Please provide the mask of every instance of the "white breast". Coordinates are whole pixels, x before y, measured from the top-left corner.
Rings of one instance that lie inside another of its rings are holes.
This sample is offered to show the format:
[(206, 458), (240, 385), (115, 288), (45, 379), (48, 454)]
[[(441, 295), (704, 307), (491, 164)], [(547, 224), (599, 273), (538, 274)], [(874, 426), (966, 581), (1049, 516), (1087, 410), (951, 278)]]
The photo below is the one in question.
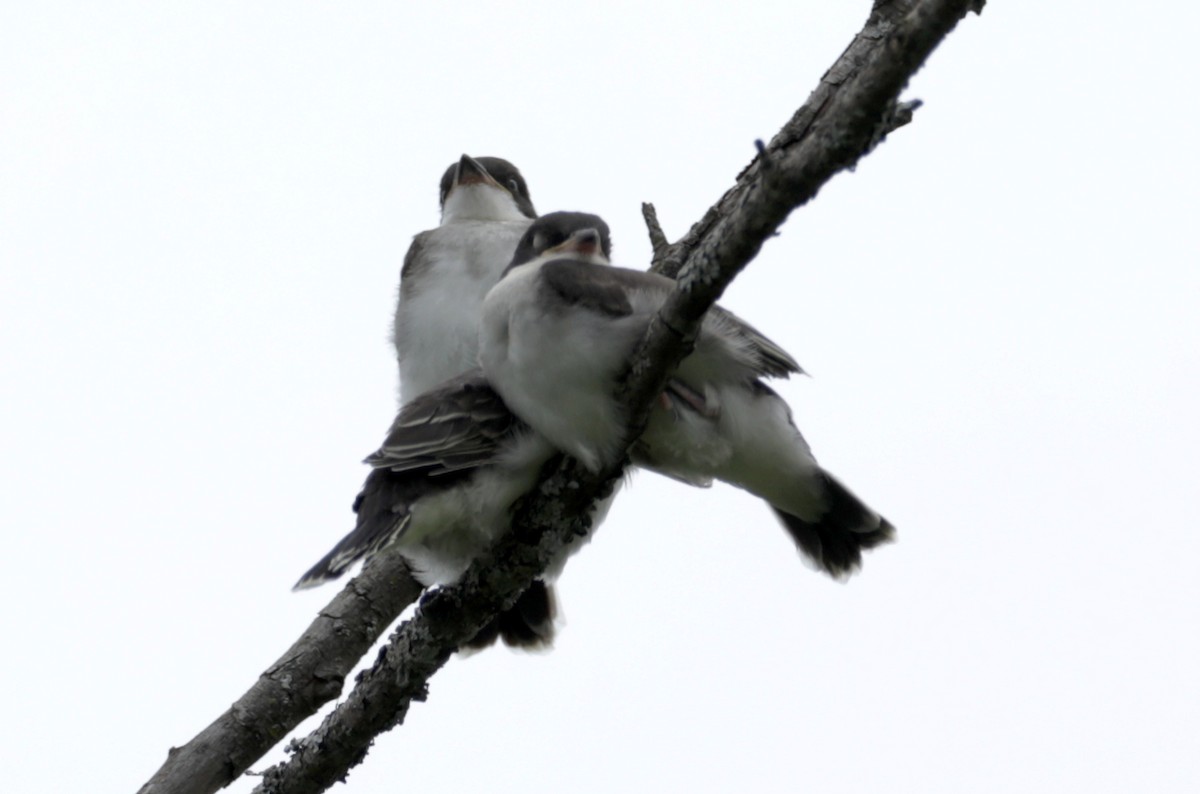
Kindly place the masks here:
[(514, 413), (547, 437), (554, 445), (581, 460), (588, 468), (597, 469), (617, 451), (625, 425), (612, 396), (615, 380), (624, 367), (628, 352), (644, 330), (644, 318), (634, 317), (614, 319), (561, 304), (545, 302), (545, 296), (539, 295), (538, 275), (543, 262), (537, 261), (514, 270), (490, 292), (485, 301), (480, 329), (480, 363), (488, 379)]
[(418, 580), (427, 585), (453, 583), (471, 562), (493, 544), (510, 526), (511, 508), (514, 502), (534, 485), (541, 467), (556, 451), (537, 433), (528, 433), (513, 440), (498, 461), (481, 469), (464, 485), (421, 500), (414, 509), (410, 527), (400, 541), (401, 552), (411, 563)]
[(402, 403), (477, 365), (479, 318), (483, 299), (509, 262), (518, 241), (531, 222), (527, 219), (516, 221), (468, 221), (449, 224), (432, 231), (426, 236), (423, 254), (428, 265), (413, 273), (415, 284), (402, 284), (394, 322), (394, 338), (400, 369)]

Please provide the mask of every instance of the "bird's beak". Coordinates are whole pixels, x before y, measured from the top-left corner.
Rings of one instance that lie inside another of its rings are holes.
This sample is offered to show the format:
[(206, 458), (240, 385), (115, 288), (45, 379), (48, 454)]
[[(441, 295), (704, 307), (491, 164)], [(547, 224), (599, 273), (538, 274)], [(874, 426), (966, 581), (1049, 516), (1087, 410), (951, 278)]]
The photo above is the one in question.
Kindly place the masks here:
[(571, 254), (589, 258), (595, 256), (600, 250), (601, 237), (599, 231), (593, 228), (589, 228), (574, 232), (566, 241), (548, 250), (546, 254), (562, 255)]
[(482, 165), (468, 155), (464, 153), (456, 167), (454, 183), (454, 187), (478, 184), (486, 184), (500, 189), (504, 189), (487, 171)]

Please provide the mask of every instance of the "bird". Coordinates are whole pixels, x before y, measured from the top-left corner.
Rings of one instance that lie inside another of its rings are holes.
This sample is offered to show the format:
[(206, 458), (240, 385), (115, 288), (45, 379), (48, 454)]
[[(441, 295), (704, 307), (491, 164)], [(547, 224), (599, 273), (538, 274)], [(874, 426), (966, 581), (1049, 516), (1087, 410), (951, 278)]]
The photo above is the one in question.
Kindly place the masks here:
[[(308, 589), (339, 577), (357, 562), (393, 545), (408, 563), (417, 581), (426, 586), (451, 584), (511, 526), (512, 504), (533, 487), (542, 467), (558, 450), (513, 414), (476, 369), (459, 375), (403, 405), (382, 446), (364, 461), (373, 468), (355, 502), (356, 526), (300, 578), (293, 589)], [(504, 612), (465, 645), (473, 649), (484, 648), (498, 637), (510, 647), (541, 650), (552, 645), (557, 604), (551, 582), (558, 576), (567, 557), (587, 542), (583, 535)], [(593, 528), (602, 520), (610, 502), (603, 501), (592, 515)]]
[[(617, 462), (623, 452), (627, 420), (615, 398), (617, 383), (653, 317), (675, 286), (672, 278), (608, 264), (608, 227), (600, 217), (586, 213), (562, 212), (542, 216), (526, 230), (500, 280), (485, 297), (479, 328), (479, 360), (484, 376), (512, 412), (554, 445), (594, 472)], [(863, 551), (895, 539), (895, 528), (817, 463), (786, 402), (763, 380), (802, 372), (792, 356), (737, 316), (715, 305), (705, 316), (693, 349), (680, 363), (655, 401), (646, 428), (630, 449), (634, 464), (700, 485), (719, 479), (766, 500), (807, 563), (841, 581), (861, 567)]]
[(392, 334), (399, 367), (401, 404), (476, 366), (479, 312), (484, 298), (511, 259), (516, 245), (536, 216), (527, 184), (514, 164), (499, 157), (474, 157), (464, 154), (446, 169), (440, 181), (440, 226), (416, 234), (404, 258)]
[[(510, 259), (517, 241), (536, 216), (527, 184), (517, 167), (504, 158), (462, 156), (445, 170), (439, 184), (440, 226), (417, 234), (404, 257), (392, 333), (399, 369), (402, 407), (433, 391), (450, 405), (478, 398), (481, 390), (438, 390), (443, 385), (473, 368), (477, 357), (477, 322), (482, 300)], [(398, 473), (386, 467), (393, 459), (384, 451), (423, 428), (470, 429), (469, 425), (445, 423), (440, 404), (428, 398), (396, 418), (384, 447), (366, 460), (375, 467), (354, 503), (357, 527), (297, 583), (296, 590), (314, 586), (337, 576), (393, 539), (405, 538), (406, 558), (417, 579), (427, 586), (452, 582), (487, 543), (488, 531), (472, 531), (461, 515), (447, 517), (440, 530), (430, 508), (440, 493), (446, 499), (469, 498), (476, 483), (463, 475), (419, 467)], [(498, 637), (513, 647), (543, 647), (551, 643), (556, 605), (553, 589), (540, 579), (468, 645), (482, 648)], [(413, 510), (427, 520), (417, 522), (421, 538), (406, 532)], [(469, 439), (450, 435), (448, 441)]]

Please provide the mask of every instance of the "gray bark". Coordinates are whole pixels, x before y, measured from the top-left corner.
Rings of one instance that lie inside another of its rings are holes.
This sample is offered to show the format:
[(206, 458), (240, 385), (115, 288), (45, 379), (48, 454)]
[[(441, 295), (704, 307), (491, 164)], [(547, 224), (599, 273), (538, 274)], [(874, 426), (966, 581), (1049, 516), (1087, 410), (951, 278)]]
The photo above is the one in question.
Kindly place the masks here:
[(323, 608), (301, 637), (225, 712), (184, 746), (170, 748), (166, 762), (140, 790), (139, 794), (210, 794), (230, 784), (300, 723), (327, 702), (339, 696), (346, 676), (400, 613), (419, 596), (421, 589), (397, 555), (380, 555)]

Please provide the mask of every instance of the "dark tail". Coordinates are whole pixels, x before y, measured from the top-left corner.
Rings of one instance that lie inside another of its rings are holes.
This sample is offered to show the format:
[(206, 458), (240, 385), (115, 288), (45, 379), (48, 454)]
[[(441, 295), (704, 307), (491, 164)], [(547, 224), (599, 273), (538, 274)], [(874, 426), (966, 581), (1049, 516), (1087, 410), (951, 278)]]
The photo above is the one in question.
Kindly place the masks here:
[(817, 521), (809, 521), (773, 508), (800, 551), (820, 569), (836, 579), (844, 579), (861, 567), (863, 551), (895, 540), (895, 529), (889, 522), (873, 511), (828, 473), (822, 472), (825, 482), (827, 510)]
[[(355, 528), (337, 543), (332, 550), (306, 572), (294, 586), (292, 590), (300, 590), (318, 586), (339, 577), (360, 560), (369, 557), (400, 538), (407, 529), (411, 519), (410, 505), (430, 489), (421, 478), (395, 473), (385, 469), (375, 469), (368, 476), (353, 505), (357, 518)], [(455, 480), (450, 476), (437, 480), (445, 487), (454, 484)]]
[(557, 611), (555, 594), (551, 586), (540, 580), (535, 580), (510, 609), (498, 615), (465, 644), (466, 649), (480, 650), (489, 646), (499, 638), (510, 647), (526, 650), (545, 650), (551, 647), (555, 634), (554, 619)]

